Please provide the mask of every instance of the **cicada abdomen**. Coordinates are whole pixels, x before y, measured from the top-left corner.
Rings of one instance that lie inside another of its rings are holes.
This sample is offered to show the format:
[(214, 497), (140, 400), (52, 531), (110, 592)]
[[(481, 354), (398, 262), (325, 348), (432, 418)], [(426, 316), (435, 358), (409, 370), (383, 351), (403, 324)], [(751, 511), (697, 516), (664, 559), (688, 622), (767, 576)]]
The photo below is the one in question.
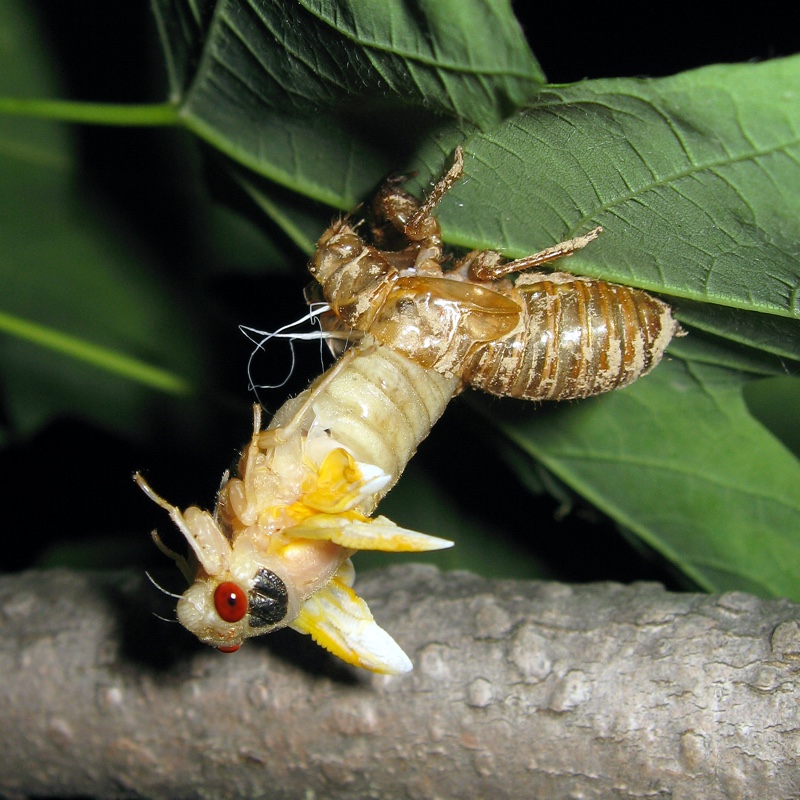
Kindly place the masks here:
[(593, 280), (564, 273), (521, 275), (513, 292), (523, 300), (525, 309), (520, 326), (514, 335), (488, 342), (474, 348), (460, 374), (465, 383), (492, 394), (535, 400), (562, 400), (586, 397), (627, 385), (644, 375), (658, 363), (677, 328), (668, 305), (643, 291), (599, 280)]

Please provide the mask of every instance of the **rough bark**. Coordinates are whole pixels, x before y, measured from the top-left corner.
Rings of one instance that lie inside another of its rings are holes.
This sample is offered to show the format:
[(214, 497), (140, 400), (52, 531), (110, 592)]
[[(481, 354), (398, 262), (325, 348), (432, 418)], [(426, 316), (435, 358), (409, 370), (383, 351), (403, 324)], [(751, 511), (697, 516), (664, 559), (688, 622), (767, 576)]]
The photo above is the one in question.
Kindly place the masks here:
[(764, 601), (738, 592), (717, 597), (668, 593), (655, 584), (574, 586), (490, 580), (418, 566), (365, 575), (358, 585), (379, 620), (411, 655), (416, 671), (404, 677), (373, 676), (338, 663), (306, 638), (288, 630), (248, 645), (227, 656), (194, 643), (184, 630), (149, 613), (166, 600), (142, 576), (131, 573), (30, 572), (0, 579), (0, 793), (7, 797), (60, 796), (179, 798), (592, 798), (800, 798), (800, 607), (786, 601)]

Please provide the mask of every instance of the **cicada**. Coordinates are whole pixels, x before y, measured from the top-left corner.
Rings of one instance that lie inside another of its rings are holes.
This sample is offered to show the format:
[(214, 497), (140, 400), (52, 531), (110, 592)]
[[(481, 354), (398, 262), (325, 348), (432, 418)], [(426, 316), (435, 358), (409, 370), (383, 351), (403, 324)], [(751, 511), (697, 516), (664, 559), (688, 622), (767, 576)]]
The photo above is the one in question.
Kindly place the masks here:
[(252, 438), (241, 456), (237, 477), (224, 478), (213, 514), (194, 506), (182, 511), (159, 497), (138, 473), (134, 479), (151, 498), (166, 510), (191, 547), (188, 560), (164, 546), (154, 531), (155, 542), (178, 564), (190, 584), (177, 603), (177, 619), (202, 641), (228, 653), (238, 649), (245, 639), (287, 627), (312, 636), (314, 640), (350, 664), (385, 673), (404, 673), (413, 666), (398, 644), (375, 622), (364, 600), (353, 592), (354, 571), (350, 558), (357, 550), (422, 551), (451, 547), (453, 542), (401, 528), (383, 516), (370, 517), (455, 393), (459, 381), (428, 369), (367, 337), (348, 351), (306, 391), (282, 405), (266, 430), (262, 430), (260, 407), (255, 405)]
[[(366, 237), (359, 233), (360, 225), (347, 218), (336, 221), (322, 236), (309, 266), (337, 322), (349, 330), (364, 332), (420, 364), (448, 376), (456, 375), (466, 384), (497, 395), (536, 400), (565, 400), (598, 394), (628, 384), (646, 374), (660, 359), (679, 327), (666, 303), (634, 288), (568, 274), (535, 272), (529, 270), (580, 250), (602, 233), (600, 227), (527, 257), (507, 262), (495, 251), (472, 251), (445, 268), (440, 227), (432, 212), (442, 197), (463, 174), (463, 154), (458, 148), (453, 165), (422, 204), (392, 180), (383, 187), (373, 207), (373, 222)], [(514, 283), (507, 276), (519, 274)]]
[[(191, 585), (178, 600), (177, 619), (203, 641), (225, 651), (235, 651), (245, 639), (286, 627), (305, 633), (345, 661), (378, 672), (401, 673), (412, 669), (410, 660), (395, 641), (375, 622), (364, 600), (353, 592), (354, 572), (350, 558), (357, 550), (420, 551), (450, 547), (452, 542), (399, 527), (383, 516), (371, 516), (452, 398), (465, 383), (498, 394), (534, 399), (582, 397), (629, 383), (655, 366), (677, 327), (666, 304), (637, 290), (559, 273), (548, 275), (527, 270), (578, 250), (598, 235), (600, 228), (524, 259), (506, 262), (494, 251), (473, 252), (457, 260), (448, 271), (439, 225), (432, 211), (461, 174), (464, 160), (459, 149), (453, 165), (422, 204), (400, 188), (398, 180), (389, 181), (377, 196), (363, 237), (350, 219), (337, 220), (322, 236), (309, 266), (328, 304), (328, 326), (357, 341), (303, 393), (284, 404), (264, 431), (259, 406), (255, 406), (252, 437), (241, 457), (236, 477), (224, 477), (213, 514), (193, 506), (183, 511), (159, 497), (138, 473), (135, 478), (144, 491), (168, 512), (191, 548), (188, 560), (165, 547), (154, 532), (156, 543), (176, 561)], [(524, 272), (513, 284), (508, 274)]]

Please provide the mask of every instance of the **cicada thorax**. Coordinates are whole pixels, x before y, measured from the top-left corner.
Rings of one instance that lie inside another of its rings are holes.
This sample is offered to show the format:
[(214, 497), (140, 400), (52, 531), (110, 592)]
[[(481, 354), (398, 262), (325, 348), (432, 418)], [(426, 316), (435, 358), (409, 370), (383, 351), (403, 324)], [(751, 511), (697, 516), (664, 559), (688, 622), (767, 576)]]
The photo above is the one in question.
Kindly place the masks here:
[(378, 341), (402, 353), (423, 366), (443, 374), (463, 376), (463, 370), (476, 348), (484, 343), (508, 337), (521, 327), (525, 308), (518, 298), (476, 284), (443, 277), (405, 276), (397, 279), (379, 311), (373, 316), (369, 331)]
[(375, 314), (379, 311), (398, 276), (397, 271), (382, 252), (366, 244), (347, 221), (339, 221), (330, 227), (320, 240), (315, 253), (309, 264), (309, 271), (319, 283), (332, 312), (347, 327), (362, 331), (368, 331)]
[(640, 290), (599, 280), (594, 280), (563, 273), (520, 275), (513, 293), (524, 301), (525, 313), (521, 328), (512, 336), (488, 342), (474, 349), (461, 372), (462, 379), (470, 385), (496, 395), (536, 400), (562, 400), (586, 397), (627, 385), (645, 374), (657, 364), (678, 327), (667, 304)]

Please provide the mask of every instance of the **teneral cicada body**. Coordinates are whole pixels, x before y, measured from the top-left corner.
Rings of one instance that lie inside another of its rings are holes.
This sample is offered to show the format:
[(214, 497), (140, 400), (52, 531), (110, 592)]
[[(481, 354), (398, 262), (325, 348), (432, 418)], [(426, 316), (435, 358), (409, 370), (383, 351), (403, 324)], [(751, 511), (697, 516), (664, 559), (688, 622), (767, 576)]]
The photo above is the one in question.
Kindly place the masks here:
[[(422, 365), (446, 375), (457, 375), (466, 383), (490, 393), (537, 400), (562, 400), (593, 395), (631, 383), (657, 364), (678, 327), (667, 304), (637, 289), (561, 273), (529, 272), (532, 268), (571, 254), (598, 236), (600, 228), (525, 258), (509, 262), (493, 251), (471, 252), (444, 272), (440, 229), (432, 213), (436, 203), (462, 174), (462, 155), (457, 150), (455, 164), (422, 205), (391, 181), (382, 191), (369, 235), (362, 237), (348, 219), (335, 222), (321, 238), (310, 268), (334, 314), (343, 325), (367, 333)], [(521, 273), (513, 284), (506, 276)]]
[(261, 430), (260, 409), (256, 406), (252, 439), (242, 455), (237, 476), (223, 483), (213, 515), (194, 506), (182, 511), (158, 497), (139, 474), (134, 477), (145, 492), (167, 511), (190, 545), (189, 561), (158, 544), (177, 562), (191, 584), (178, 601), (178, 620), (204, 642), (229, 652), (237, 649), (245, 639), (289, 626), (311, 637), (347, 662), (379, 672), (400, 673), (411, 669), (411, 662), (392, 638), (374, 621), (365, 602), (352, 589), (354, 573), (350, 558), (357, 550), (422, 551), (452, 546), (451, 542), (401, 528), (384, 517), (369, 517), (447, 405), (457, 387), (457, 379), (438, 374), (373, 341), (366, 340), (350, 350), (303, 394), (285, 403), (266, 430)]

